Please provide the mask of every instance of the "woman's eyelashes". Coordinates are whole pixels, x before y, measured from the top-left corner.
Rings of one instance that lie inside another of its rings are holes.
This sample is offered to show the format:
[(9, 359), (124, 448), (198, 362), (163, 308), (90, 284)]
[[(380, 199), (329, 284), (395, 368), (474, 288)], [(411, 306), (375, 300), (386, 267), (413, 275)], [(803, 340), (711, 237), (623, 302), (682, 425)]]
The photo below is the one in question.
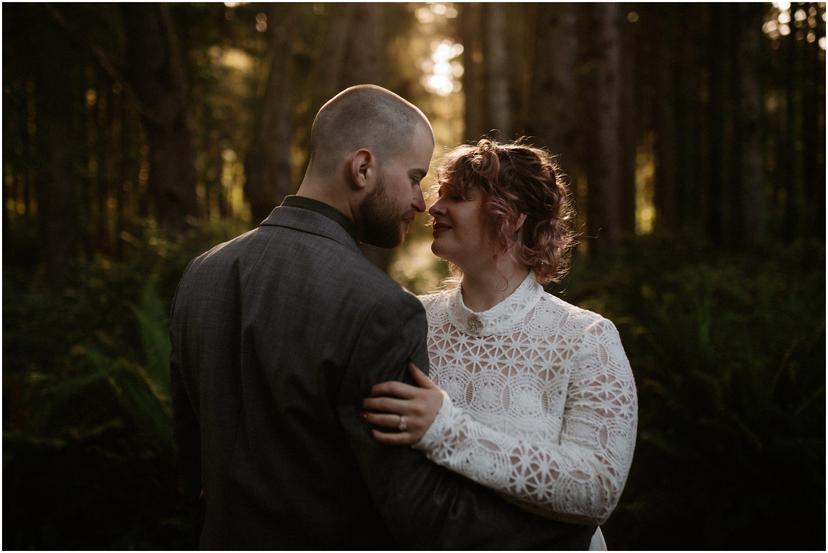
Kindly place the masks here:
[(468, 197), (465, 195), (458, 193), (444, 193), (440, 192), (439, 199), (446, 200), (454, 202), (467, 201)]

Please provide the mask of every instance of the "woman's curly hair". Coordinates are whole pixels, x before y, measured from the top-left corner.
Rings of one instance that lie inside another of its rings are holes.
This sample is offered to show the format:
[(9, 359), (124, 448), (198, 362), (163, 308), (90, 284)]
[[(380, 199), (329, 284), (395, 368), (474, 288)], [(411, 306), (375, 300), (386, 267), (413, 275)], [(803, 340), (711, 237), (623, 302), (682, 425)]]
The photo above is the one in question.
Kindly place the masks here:
[[(464, 195), (471, 187), (477, 186), (484, 194), (484, 207), (489, 230), (498, 244), (507, 252), (517, 242), (517, 258), (534, 271), (537, 281), (542, 284), (559, 281), (568, 272), (570, 251), (574, 244), (574, 213), (564, 175), (552, 155), (542, 149), (527, 144), (521, 139), (511, 144), (501, 144), (489, 139), (482, 139), (475, 145), (460, 146), (449, 153), (438, 171), (436, 187), (452, 194)], [(518, 234), (513, 230), (522, 214), (527, 216)]]

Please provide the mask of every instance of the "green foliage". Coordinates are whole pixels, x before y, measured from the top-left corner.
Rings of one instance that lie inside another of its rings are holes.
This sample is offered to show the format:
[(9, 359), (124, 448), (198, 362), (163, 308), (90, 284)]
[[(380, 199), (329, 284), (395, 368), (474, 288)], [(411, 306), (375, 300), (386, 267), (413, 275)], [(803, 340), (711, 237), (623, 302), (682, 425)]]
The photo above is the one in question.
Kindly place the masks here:
[(5, 510), (5, 548), (163, 548), (192, 546), (184, 541), (191, 531), (175, 497), (174, 460), (168, 368), (168, 312), (175, 285), (188, 260), (205, 249), (244, 230), (239, 223), (225, 222), (195, 227), (176, 241), (165, 238), (153, 224), (132, 225), (132, 234), (126, 233), (125, 255), (119, 259), (99, 255), (77, 266), (66, 290), (51, 290), (39, 278), (29, 281), (29, 267), (4, 266), (4, 447), (3, 451), (4, 495), (15, 506)]
[[(636, 377), (640, 405), (639, 435), (631, 475), (618, 509), (604, 529), (612, 548), (824, 548), (825, 426), (825, 331), (824, 244), (781, 246), (756, 255), (712, 253), (672, 243), (641, 242), (611, 257), (576, 259), (571, 276), (560, 295), (568, 301), (601, 313), (616, 322)], [(77, 267), (65, 290), (49, 289), (27, 266), (4, 265), (4, 498), (10, 506), (4, 514), (5, 548), (187, 548), (193, 527), (176, 500), (167, 369), (169, 304), (187, 260), (210, 246), (245, 230), (242, 224), (230, 221), (192, 227), (177, 240), (169, 240), (151, 223), (128, 225), (122, 258), (97, 255)]]
[(824, 548), (825, 486), (825, 336), (824, 245), (783, 248), (758, 255), (708, 254), (701, 252), (678, 252), (663, 245), (641, 246), (613, 260), (578, 264), (570, 280), (574, 283), (564, 298), (602, 313), (616, 322), (636, 377), (640, 404), (639, 436), (631, 475), (619, 509), (605, 528), (612, 548)]

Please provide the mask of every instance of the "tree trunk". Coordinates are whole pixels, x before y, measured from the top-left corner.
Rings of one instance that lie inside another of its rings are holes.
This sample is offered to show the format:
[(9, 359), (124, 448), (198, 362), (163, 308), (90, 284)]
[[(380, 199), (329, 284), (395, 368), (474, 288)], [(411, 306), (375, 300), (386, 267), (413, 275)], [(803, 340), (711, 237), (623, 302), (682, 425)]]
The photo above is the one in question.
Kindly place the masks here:
[(315, 68), (315, 73), (313, 78), (314, 88), (314, 99), (312, 109), (314, 113), (334, 95), (341, 90), (341, 73), (344, 63), (351, 24), (351, 13), (353, 8), (350, 3), (324, 4), (326, 25), (321, 52)]
[(703, 43), (698, 32), (700, 16), (698, 4), (681, 4), (672, 8), (677, 17), (677, 37), (679, 42), (676, 54), (677, 67), (681, 68), (674, 72), (676, 138), (675, 143), (676, 149), (675, 228), (684, 232), (701, 231), (697, 220), (700, 211), (699, 145), (700, 125), (698, 116), (700, 111), (699, 96), (701, 70), (699, 66), (698, 44)]
[(79, 97), (73, 98), (69, 90), (73, 84), (72, 66), (59, 58), (52, 64), (44, 64), (36, 85), (36, 115), (38, 155), (41, 160), (37, 176), (37, 195), (41, 236), (48, 280), (52, 286), (59, 287), (66, 282), (70, 266), (78, 247), (78, 222), (74, 211), (77, 207), (77, 186), (73, 164), (77, 154), (75, 142), (71, 140), (73, 108), (83, 100)]
[[(815, 43), (803, 44), (805, 63), (808, 69), (803, 72), (803, 99), (801, 109), (804, 162), (803, 171), (804, 192), (810, 206), (807, 219), (807, 230), (810, 237), (817, 240), (824, 240), (826, 227), (825, 212), (826, 175), (825, 168), (826, 135), (825, 130), (825, 61), (820, 61), (821, 48)], [(817, 13), (824, 10), (824, 4), (808, 3), (804, 9), (817, 8)]]
[(506, 9), (504, 5), (499, 3), (484, 4), (485, 13), (485, 43), (486, 101), (488, 119), (500, 138), (505, 141), (512, 138), (511, 104), (509, 94), (509, 71), (507, 54), (506, 33)]
[(594, 114), (589, 126), (592, 132), (591, 160), (586, 169), (588, 188), (588, 227), (590, 236), (598, 238), (596, 245), (599, 250), (611, 247), (622, 238), (621, 213), (621, 178), (622, 160), (620, 143), (621, 117), (621, 39), (618, 26), (620, 14), (618, 4), (608, 4), (595, 8), (595, 50), (593, 54), (593, 84), (589, 88), (595, 95), (587, 105)]
[(476, 3), (459, 4), (460, 10), (459, 22), (463, 48), (462, 61), (464, 69), (462, 77), (462, 84), (464, 95), (464, 128), (463, 135), (465, 141), (477, 141), (485, 132), (483, 113), (484, 101), (482, 77), (482, 68), (483, 56), (481, 36), (482, 23), (481, 18), (481, 5)]
[(751, 247), (762, 241), (765, 227), (764, 203), (765, 197), (765, 189), (760, 121), (762, 102), (760, 85), (761, 35), (762, 14), (763, 8), (752, 4), (740, 4), (738, 8), (738, 19), (740, 23), (737, 48), (738, 80), (738, 138), (736, 142), (739, 149), (739, 168), (738, 175), (740, 206), (737, 210), (740, 227), (737, 233), (740, 245)]
[(531, 111), (532, 77), (535, 64), (534, 54), (536, 50), (536, 15), (539, 10), (539, 4), (512, 3), (505, 6), (507, 21), (507, 63), (509, 75), (509, 100), (511, 107), (511, 130), (514, 137), (527, 135), (527, 126), (533, 115)]
[(538, 6), (534, 72), (531, 88), (531, 104), (537, 108), (530, 112), (527, 127), (528, 134), (537, 138), (538, 145), (545, 146), (554, 154), (560, 156), (559, 160), (565, 172), (572, 174), (580, 164), (578, 157), (579, 129), (577, 118), (577, 107), (579, 103), (577, 96), (576, 63), (580, 54), (578, 39), (578, 11), (581, 7), (570, 4), (542, 4)]
[(182, 63), (168, 5), (164, 4), (125, 4), (121, 6), (126, 36), (126, 59), (130, 83), (143, 106), (142, 121), (146, 130), (149, 147), (149, 189), (153, 199), (156, 217), (162, 226), (173, 228), (184, 226), (187, 217), (197, 215), (196, 178), (191, 133), (186, 111), (186, 87)]
[(724, 139), (725, 129), (724, 120), (727, 102), (727, 90), (725, 79), (727, 72), (726, 61), (722, 58), (723, 36), (726, 30), (722, 20), (723, 15), (719, 5), (707, 4), (705, 8), (707, 25), (707, 42), (704, 54), (708, 75), (708, 108), (705, 115), (706, 174), (704, 195), (706, 204), (705, 234), (707, 243), (716, 245), (724, 242), (725, 229), (724, 224), (725, 188), (727, 184), (725, 163), (727, 159), (724, 149), (727, 145)]
[(293, 188), (290, 167), (291, 117), (290, 104), (291, 62), (291, 43), (289, 30), (292, 24), (292, 14), (289, 7), (271, 6), (268, 12), (268, 20), (270, 36), (269, 45), (270, 67), (265, 91), (258, 111), (261, 115), (256, 121), (255, 137), (245, 163), (245, 193), (250, 204), (254, 224), (263, 220), (270, 212)]
[(353, 6), (350, 16), (350, 25), (345, 59), (342, 68), (340, 84), (340, 89), (357, 84), (375, 84), (382, 85), (385, 81), (385, 53), (383, 13), (383, 8), (381, 4), (373, 3), (358, 3)]
[[(660, 232), (670, 234), (676, 230), (678, 220), (677, 205), (677, 133), (674, 107), (675, 97), (674, 82), (675, 60), (675, 27), (674, 16), (671, 8), (663, 8), (653, 13), (662, 27), (655, 41), (656, 45), (656, 97), (657, 101), (655, 131), (656, 173), (655, 200), (657, 228)], [(650, 29), (654, 34), (659, 31), (657, 26)]]
[(636, 206), (636, 159), (639, 128), (643, 126), (639, 121), (641, 115), (636, 112), (635, 92), (636, 74), (634, 34), (622, 11), (618, 18), (618, 25), (623, 28), (621, 35), (621, 55), (619, 71), (620, 104), (619, 153), (620, 157), (619, 196), (619, 220), (621, 235), (625, 237), (635, 236)]

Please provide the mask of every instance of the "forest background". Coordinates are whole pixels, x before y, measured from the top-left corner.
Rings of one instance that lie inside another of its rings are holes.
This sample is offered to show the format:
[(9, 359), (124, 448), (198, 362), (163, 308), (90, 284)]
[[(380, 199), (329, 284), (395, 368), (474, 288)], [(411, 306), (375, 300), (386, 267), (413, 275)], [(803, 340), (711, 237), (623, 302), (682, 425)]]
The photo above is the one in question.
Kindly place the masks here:
[[(10, 549), (172, 549), (194, 547), (192, 528), (175, 494), (168, 380), (168, 312), (174, 288), (188, 260), (210, 246), (251, 228), (298, 185), (306, 162), (309, 125), (322, 102), (349, 84), (368, 82), (384, 85), (419, 105), (433, 122), (438, 142), (435, 161), (450, 147), (488, 134), (508, 141), (522, 135), (560, 156), (578, 209), (579, 243), (569, 278), (548, 290), (574, 304), (600, 312), (617, 324), (635, 375), (640, 399), (639, 435), (633, 467), (620, 506), (603, 529), (611, 549), (825, 549), (825, 3), (724, 4), (225, 4), (3, 4), (3, 548)], [(405, 243), (394, 251), (368, 250), (370, 258), (415, 292), (437, 287), (447, 268), (431, 254), (425, 215)]]

